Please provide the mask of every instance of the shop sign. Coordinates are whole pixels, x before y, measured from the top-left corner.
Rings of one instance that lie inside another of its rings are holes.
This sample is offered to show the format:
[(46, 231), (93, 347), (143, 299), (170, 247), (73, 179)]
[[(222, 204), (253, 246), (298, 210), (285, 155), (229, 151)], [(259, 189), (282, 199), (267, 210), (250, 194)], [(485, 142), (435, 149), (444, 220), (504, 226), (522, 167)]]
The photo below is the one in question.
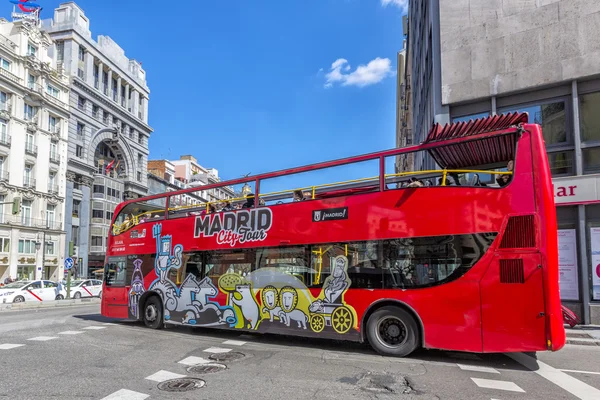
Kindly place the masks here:
[(598, 188), (600, 185), (600, 176), (596, 175), (588, 176), (561, 178), (557, 178), (553, 179), (553, 184), (555, 203), (558, 204), (583, 203), (596, 201), (600, 201), (600, 197), (598, 192)]

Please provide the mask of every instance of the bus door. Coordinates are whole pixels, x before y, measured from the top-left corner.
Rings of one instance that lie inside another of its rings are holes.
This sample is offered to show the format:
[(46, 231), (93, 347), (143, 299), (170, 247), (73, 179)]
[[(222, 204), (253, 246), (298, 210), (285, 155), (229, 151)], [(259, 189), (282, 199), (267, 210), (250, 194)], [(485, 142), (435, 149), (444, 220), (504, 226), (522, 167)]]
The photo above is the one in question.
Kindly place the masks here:
[(108, 317), (115, 318), (128, 318), (128, 293), (130, 289), (130, 282), (127, 282), (127, 262), (126, 257), (109, 257), (104, 269), (104, 281), (103, 302), (107, 308), (104, 311)]
[(497, 255), (488, 269), (481, 282), (482, 334), (484, 352), (539, 351), (546, 349), (546, 325), (542, 258), (539, 253), (519, 254), (514, 253)]

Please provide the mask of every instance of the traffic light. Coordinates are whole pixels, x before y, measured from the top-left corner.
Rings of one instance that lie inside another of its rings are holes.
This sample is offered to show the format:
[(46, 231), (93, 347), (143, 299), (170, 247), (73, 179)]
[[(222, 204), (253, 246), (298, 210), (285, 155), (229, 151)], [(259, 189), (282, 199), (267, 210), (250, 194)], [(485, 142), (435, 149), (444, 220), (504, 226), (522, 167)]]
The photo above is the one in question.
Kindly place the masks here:
[(14, 197), (12, 207), (12, 214), (15, 215), (19, 214), (21, 211), (21, 198), (19, 197)]

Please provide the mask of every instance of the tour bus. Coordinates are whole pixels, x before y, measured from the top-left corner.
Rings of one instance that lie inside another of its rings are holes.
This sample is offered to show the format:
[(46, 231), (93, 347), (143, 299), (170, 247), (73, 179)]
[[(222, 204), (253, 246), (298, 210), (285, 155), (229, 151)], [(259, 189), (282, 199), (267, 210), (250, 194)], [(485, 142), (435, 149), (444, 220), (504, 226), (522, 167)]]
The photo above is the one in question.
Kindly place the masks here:
[[(106, 317), (138, 320), (154, 330), (171, 324), (368, 342), (379, 354), (405, 357), (419, 347), (480, 353), (557, 351), (566, 344), (559, 293), (557, 231), (551, 176), (541, 126), (528, 123), (528, 114), (514, 113), (433, 127), (424, 141), (416, 145), (159, 194), (123, 202), (117, 206), (107, 244), (101, 313)], [(380, 174), (346, 181), (339, 180), (276, 192), (260, 191), (269, 179), (372, 161)], [(210, 201), (210, 193), (243, 184), (252, 190), (227, 201)], [(412, 165), (429, 165), (427, 159), (435, 160), (436, 169), (413, 170)], [(182, 197), (194, 195), (203, 201), (182, 203)], [(386, 171), (391, 157), (394, 164), (409, 166)]]

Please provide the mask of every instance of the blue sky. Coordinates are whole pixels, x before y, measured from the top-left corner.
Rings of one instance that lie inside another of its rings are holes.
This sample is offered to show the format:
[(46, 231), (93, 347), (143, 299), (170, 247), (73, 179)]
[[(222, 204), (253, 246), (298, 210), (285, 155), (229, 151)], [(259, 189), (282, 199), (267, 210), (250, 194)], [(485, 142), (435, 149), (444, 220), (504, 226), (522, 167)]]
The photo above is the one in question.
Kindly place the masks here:
[[(402, 17), (408, 0), (252, 0), (213, 1), (175, 2), (154, 1), (78, 0), (78, 4), (88, 16), (94, 38), (99, 34), (111, 36), (124, 50), (127, 56), (142, 61), (150, 88), (149, 119), (154, 131), (149, 143), (151, 159), (176, 159), (182, 154), (193, 154), (203, 166), (217, 168), (222, 179), (232, 179), (248, 173), (254, 174), (390, 148), (395, 146), (395, 124), (396, 54), (402, 47)], [(43, 7), (42, 19), (49, 18), (60, 1), (38, 0)], [(4, 15), (8, 18), (13, 6), (5, 0)], [(352, 177), (334, 176), (335, 181)]]

